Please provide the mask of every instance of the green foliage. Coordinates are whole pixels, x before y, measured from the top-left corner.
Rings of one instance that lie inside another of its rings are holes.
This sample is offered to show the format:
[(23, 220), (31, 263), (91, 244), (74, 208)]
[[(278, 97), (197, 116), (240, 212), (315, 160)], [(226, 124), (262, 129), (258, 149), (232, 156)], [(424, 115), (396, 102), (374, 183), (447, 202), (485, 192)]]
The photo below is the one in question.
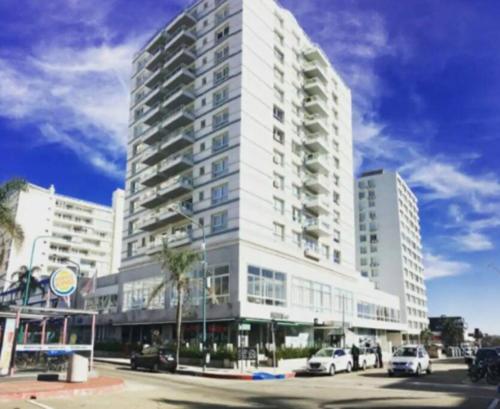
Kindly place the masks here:
[(13, 239), (21, 243), (24, 239), (24, 234), (22, 228), (15, 221), (15, 216), (7, 204), (9, 197), (16, 192), (27, 189), (27, 183), (21, 179), (12, 179), (8, 181), (0, 184), (0, 230), (5, 232)]
[[(318, 347), (293, 348), (287, 347), (283, 347), (276, 350), (276, 360), (286, 359), (308, 358), (318, 351)], [(271, 351), (267, 351), (265, 355), (272, 359), (273, 354)]]
[(427, 328), (421, 331), (420, 336), (421, 342), (427, 347), (429, 347), (431, 344), (433, 335), (431, 330)]
[(459, 327), (454, 319), (449, 317), (444, 317), (443, 320), (441, 332), (441, 336), (444, 346), (458, 346), (464, 340), (463, 337), (464, 335), (461, 328)]

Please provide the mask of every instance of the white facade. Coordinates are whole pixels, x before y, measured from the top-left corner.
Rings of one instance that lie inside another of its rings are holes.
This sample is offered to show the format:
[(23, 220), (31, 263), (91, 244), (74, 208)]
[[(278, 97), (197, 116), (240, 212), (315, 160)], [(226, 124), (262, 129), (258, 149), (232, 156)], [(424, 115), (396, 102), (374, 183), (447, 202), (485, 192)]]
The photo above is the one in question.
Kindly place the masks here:
[(16, 193), (10, 199), (10, 206), (15, 216), (16, 221), (22, 228), (25, 236), (22, 246), (2, 235), (0, 246), (5, 256), (0, 270), (1, 286), (8, 287), (11, 283), (11, 275), (22, 266), (29, 266), (34, 239), (42, 235), (44, 237), (37, 240), (33, 257), (33, 265), (41, 268), (40, 276), (47, 276), (57, 268), (70, 265), (66, 260), (79, 264), (81, 273), (87, 276), (92, 276), (96, 273), (100, 276), (116, 273), (119, 267), (121, 250), (121, 234), (123, 223), (124, 192), (118, 188), (113, 194), (112, 207), (105, 206), (57, 194), (53, 186), (47, 189), (29, 183), (27, 190)]
[[(399, 304), (397, 297), (378, 291), (355, 271), (355, 243), (351, 109), (351, 93), (320, 48), (311, 42), (292, 14), (271, 0), (207, 0), (198, 2), (174, 19), (153, 38), (135, 58), (130, 118), (122, 272), (122, 311), (142, 308), (160, 270), (153, 257), (164, 239), (173, 247), (190, 246), (200, 249), (203, 225), (207, 237), (208, 259), (218, 305), (208, 312), (215, 318), (283, 319), (298, 322), (340, 322), (339, 301), (349, 299), (349, 323), (367, 326), (366, 314), (358, 315), (358, 304), (370, 304), (394, 312), (393, 320), (374, 317), (368, 328), (398, 328)], [(172, 206), (177, 206), (196, 223), (179, 216)], [(170, 305), (169, 294), (158, 302)]]
[(373, 281), (378, 289), (400, 296), (402, 317), (408, 328), (408, 333), (415, 335), (428, 326), (427, 300), (422, 259), (422, 251), (418, 202), (416, 197), (398, 173), (379, 170), (362, 174), (358, 181), (356, 192), (358, 215), (356, 226), (357, 230), (357, 263), (362, 275)]

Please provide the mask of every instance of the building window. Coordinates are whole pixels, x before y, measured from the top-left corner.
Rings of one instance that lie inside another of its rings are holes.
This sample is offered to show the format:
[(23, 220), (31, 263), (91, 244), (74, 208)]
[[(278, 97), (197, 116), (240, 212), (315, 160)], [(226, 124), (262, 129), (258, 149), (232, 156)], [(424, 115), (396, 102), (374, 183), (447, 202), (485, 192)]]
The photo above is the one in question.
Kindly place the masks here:
[(224, 174), (228, 171), (228, 158), (226, 157), (221, 159), (220, 159), (212, 163), (212, 177), (216, 177), (220, 176)]
[(284, 92), (280, 89), (278, 87), (274, 87), (274, 94), (278, 101), (280, 102), (284, 102)]
[(301, 209), (298, 208), (293, 206), (292, 209), (292, 217), (293, 221), (298, 222), (300, 223), (302, 220), (302, 213)]
[(285, 239), (285, 226), (279, 223), (273, 223), (274, 229), (274, 236), (280, 240), (280, 241), (284, 241)]
[(273, 110), (273, 114), (274, 118), (283, 123), (284, 121), (284, 111), (280, 108), (278, 106), (274, 105)]
[(228, 183), (224, 183), (224, 184), (217, 186), (213, 187), (211, 191), (212, 206), (213, 205), (214, 205), (227, 201), (228, 197)]
[(284, 73), (279, 68), (275, 67), (274, 68), (274, 75), (275, 79), (281, 83), (285, 82), (284, 81)]
[(292, 233), (292, 237), (293, 243), (294, 243), (299, 247), (301, 247), (302, 243), (302, 236), (300, 232), (293, 231)]
[(227, 101), (228, 97), (229, 90), (227, 86), (213, 93), (213, 106), (215, 107), (220, 105)]
[(227, 25), (219, 29), (215, 32), (215, 42), (218, 43), (219, 43), (225, 39), (229, 34), (229, 25)]
[(211, 232), (214, 233), (222, 231), (227, 229), (227, 211), (223, 211), (212, 215), (211, 218)]
[(281, 130), (278, 128), (274, 127), (273, 130), (273, 139), (278, 142), (282, 144), (284, 144), (285, 138), (285, 133)]
[(248, 302), (260, 304), (279, 306), (286, 306), (286, 275), (287, 274), (271, 270), (254, 266), (248, 266), (247, 286)]
[(222, 47), (215, 51), (214, 56), (214, 60), (215, 64), (217, 64), (225, 60), (229, 55), (229, 45), (226, 45)]
[(284, 201), (280, 199), (275, 197), (274, 200), (274, 210), (278, 212), (279, 214), (283, 215), (285, 206)]
[(341, 252), (338, 250), (334, 250), (333, 253), (333, 259), (334, 263), (339, 264), (341, 263)]
[(216, 85), (226, 80), (229, 76), (229, 66), (227, 63), (225, 66), (219, 69), (214, 71), (213, 75), (214, 81), (214, 85)]
[(282, 51), (279, 48), (275, 47), (274, 48), (274, 53), (275, 57), (280, 63), (284, 63), (284, 55)]
[(339, 230), (334, 230), (333, 234), (333, 238), (334, 242), (339, 243), (340, 243), (340, 234), (341, 234)]
[(220, 23), (224, 20), (229, 16), (229, 7), (227, 6), (217, 11), (215, 15), (215, 23), (216, 25)]
[(227, 147), (228, 145), (228, 141), (229, 137), (227, 132), (224, 133), (216, 136), (212, 139), (212, 152), (217, 152)]
[(214, 267), (209, 269), (208, 275), (209, 281), (208, 300), (213, 304), (225, 304), (229, 302), (229, 266), (227, 265)]
[(273, 158), (273, 162), (277, 165), (281, 166), (282, 168), (284, 165), (284, 156), (282, 153), (275, 150), (274, 153)]
[(294, 306), (318, 312), (331, 312), (332, 308), (332, 295), (331, 286), (317, 282), (312, 281), (296, 277), (292, 278), (292, 302)]
[(296, 185), (292, 185), (292, 192), (293, 196), (299, 199), (301, 198), (301, 189), (300, 187)]
[(165, 308), (165, 293), (161, 292), (151, 299), (150, 298), (155, 288), (161, 283), (162, 279), (161, 277), (157, 277), (141, 280), (123, 283), (123, 301), (122, 310), (125, 311), (143, 309), (160, 309)]
[(212, 125), (213, 129), (216, 129), (221, 127), (225, 125), (229, 122), (229, 113), (228, 109), (222, 110), (224, 111), (219, 112), (213, 116), (212, 121)]
[(273, 184), (274, 188), (281, 190), (284, 190), (284, 177), (280, 175), (275, 173), (274, 175), (274, 179)]

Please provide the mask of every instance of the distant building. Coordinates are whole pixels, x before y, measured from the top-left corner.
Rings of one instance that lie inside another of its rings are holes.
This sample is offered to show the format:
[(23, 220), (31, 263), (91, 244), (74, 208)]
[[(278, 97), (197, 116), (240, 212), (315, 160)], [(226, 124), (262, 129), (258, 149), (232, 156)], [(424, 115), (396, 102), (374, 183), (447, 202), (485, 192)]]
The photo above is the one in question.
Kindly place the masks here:
[(0, 254), (3, 254), (3, 260), (0, 266), (0, 287), (9, 288), (12, 283), (12, 274), (22, 266), (28, 267), (34, 239), (40, 236), (45, 236), (38, 240), (35, 249), (33, 260), (34, 265), (40, 268), (39, 276), (43, 277), (48, 275), (59, 267), (71, 265), (65, 261), (69, 260), (80, 265), (80, 272), (86, 276), (104, 276), (117, 272), (120, 264), (122, 231), (123, 223), (124, 191), (118, 188), (113, 194), (111, 207), (57, 194), (53, 185), (47, 189), (29, 183), (27, 190), (12, 195), (9, 205), (15, 215), (15, 220), (23, 228), (25, 239), (21, 246), (0, 232)]
[(356, 219), (357, 267), (363, 276), (373, 281), (378, 289), (400, 296), (402, 321), (407, 325), (410, 338), (416, 338), (421, 331), (428, 326), (426, 286), (424, 280), (424, 270), (422, 262), (422, 251), (419, 214), (417, 198), (398, 173), (381, 170), (362, 173), (356, 187), (356, 203), (357, 215)]

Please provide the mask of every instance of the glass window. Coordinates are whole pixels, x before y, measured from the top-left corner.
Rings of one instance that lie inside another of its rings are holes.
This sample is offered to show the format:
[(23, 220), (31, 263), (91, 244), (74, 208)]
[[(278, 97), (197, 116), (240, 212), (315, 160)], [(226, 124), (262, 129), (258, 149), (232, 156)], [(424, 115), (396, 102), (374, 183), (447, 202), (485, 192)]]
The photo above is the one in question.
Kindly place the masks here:
[(224, 184), (217, 186), (213, 187), (211, 191), (212, 206), (213, 205), (218, 204), (227, 201), (228, 197), (228, 183), (224, 183)]
[(214, 233), (222, 231), (226, 229), (227, 229), (227, 211), (223, 211), (212, 215), (211, 218), (211, 232)]
[(215, 32), (215, 39), (216, 43), (218, 43), (224, 40), (229, 34), (229, 25), (227, 25), (219, 29)]
[(212, 163), (212, 177), (216, 177), (220, 176), (224, 174), (228, 171), (228, 158), (226, 157), (221, 159), (217, 160)]
[(214, 81), (214, 85), (216, 85), (226, 80), (229, 76), (229, 66), (227, 63), (225, 66), (219, 69), (214, 71), (213, 75)]
[(213, 93), (213, 106), (218, 106), (222, 104), (227, 101), (228, 97), (229, 89), (229, 87), (225, 87), (221, 89), (220, 89)]
[(213, 116), (212, 121), (212, 125), (213, 129), (216, 129), (221, 127), (227, 124), (229, 120), (229, 113), (228, 109), (222, 110), (224, 111), (219, 112)]
[(248, 301), (254, 303), (279, 306), (286, 306), (286, 274), (253, 266), (248, 266), (247, 286), (248, 296)]
[(229, 137), (227, 132), (224, 133), (216, 136), (212, 139), (212, 152), (216, 152), (223, 149), (228, 146), (228, 143)]

